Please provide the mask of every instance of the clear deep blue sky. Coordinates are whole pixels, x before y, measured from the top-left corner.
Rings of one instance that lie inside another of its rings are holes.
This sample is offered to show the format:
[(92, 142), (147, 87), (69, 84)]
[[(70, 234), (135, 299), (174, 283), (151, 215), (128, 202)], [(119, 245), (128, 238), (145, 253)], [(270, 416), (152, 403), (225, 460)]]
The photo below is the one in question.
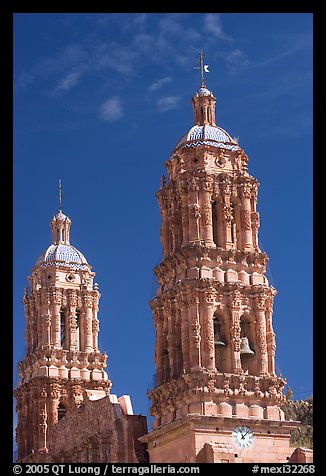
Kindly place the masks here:
[(209, 68), (205, 83), (216, 95), (216, 123), (239, 140), (239, 144), (249, 156), (248, 172), (259, 180), (258, 210), (261, 218), (260, 246), (270, 257), (267, 276), (278, 292), (275, 299), (273, 321), (277, 341), (276, 370), (287, 378), (296, 398), (304, 398), (312, 394), (312, 14), (204, 14), (198, 13), (176, 14), (82, 14), (15, 14), (14, 19), (14, 380), (17, 383), (16, 364), (24, 355), (24, 331), (25, 325), (22, 296), (29, 275), (38, 257), (51, 243), (50, 220), (58, 209), (57, 186), (60, 178), (63, 186), (63, 212), (71, 218), (71, 243), (83, 253), (94, 269), (101, 294), (99, 317), (101, 349), (108, 352), (108, 372), (113, 384), (112, 393), (131, 395), (135, 412), (148, 415), (149, 403), (146, 393), (155, 372), (153, 356), (155, 335), (151, 311), (148, 302), (155, 294), (157, 287), (152, 269), (160, 261), (161, 249), (159, 238), (160, 216), (155, 196), (165, 169), (164, 164), (178, 139), (193, 125), (191, 98), (200, 85), (199, 74), (195, 68), (201, 48)]

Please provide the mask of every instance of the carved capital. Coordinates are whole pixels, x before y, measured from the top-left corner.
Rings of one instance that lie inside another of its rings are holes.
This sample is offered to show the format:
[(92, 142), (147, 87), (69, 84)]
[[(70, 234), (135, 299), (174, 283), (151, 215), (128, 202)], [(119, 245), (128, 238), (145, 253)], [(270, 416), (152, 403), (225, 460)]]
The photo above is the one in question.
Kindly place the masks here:
[(203, 190), (208, 192), (212, 192), (213, 190), (213, 181), (212, 177), (207, 176), (207, 177), (202, 178), (202, 182), (201, 180)]

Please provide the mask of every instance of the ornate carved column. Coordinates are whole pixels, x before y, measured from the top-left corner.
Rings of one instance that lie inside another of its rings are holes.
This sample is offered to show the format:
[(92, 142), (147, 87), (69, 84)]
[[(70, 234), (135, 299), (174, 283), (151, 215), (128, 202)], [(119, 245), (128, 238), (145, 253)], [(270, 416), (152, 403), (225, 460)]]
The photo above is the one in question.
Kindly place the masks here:
[(251, 217), (251, 206), (250, 201), (251, 191), (251, 187), (249, 183), (246, 182), (241, 184), (241, 191), (242, 199), (241, 201), (242, 205), (241, 216), (242, 244), (244, 250), (251, 250), (253, 245), (252, 240)]
[(72, 351), (77, 350), (77, 339), (76, 332), (77, 326), (76, 307), (78, 302), (76, 293), (73, 289), (68, 292), (68, 299), (69, 311), (68, 315), (69, 327), (69, 345), (68, 349)]
[(99, 293), (100, 292), (96, 291), (93, 297), (92, 319), (92, 327), (93, 343), (92, 343), (94, 351), (97, 352), (98, 350), (98, 343), (99, 325), (99, 321), (97, 317), (97, 315), (99, 308), (98, 304), (99, 300)]
[(189, 241), (189, 223), (188, 200), (188, 191), (187, 180), (184, 178), (179, 178), (178, 187), (177, 185), (180, 198), (181, 208), (182, 233), (183, 237), (183, 241), (182, 245), (186, 245)]
[(232, 310), (232, 320), (231, 335), (231, 339), (230, 343), (232, 352), (231, 351), (232, 359), (232, 372), (237, 373), (242, 373), (241, 359), (240, 356), (241, 341), (240, 312), (239, 308), (233, 307)]
[(205, 290), (203, 300), (200, 305), (201, 325), (202, 332), (203, 336), (203, 340), (201, 346), (202, 366), (210, 370), (214, 370), (216, 366), (215, 359), (214, 331), (213, 319), (214, 309), (214, 295), (213, 288), (209, 290)]
[(92, 352), (93, 350), (93, 344), (92, 323), (92, 306), (93, 308), (92, 300), (91, 296), (89, 296), (87, 301), (86, 314), (86, 344), (85, 351), (88, 352)]
[(275, 334), (273, 330), (272, 322), (273, 304), (273, 296), (269, 296), (266, 300), (266, 308), (265, 312), (266, 320), (266, 340), (267, 344), (268, 364), (268, 372), (271, 374), (276, 375), (275, 370), (275, 357), (276, 345)]
[(265, 307), (265, 296), (260, 296), (255, 298), (255, 306), (257, 322), (256, 335), (257, 348), (259, 355), (257, 363), (258, 365), (258, 372), (260, 375), (264, 375), (268, 373), (268, 357), (267, 353), (266, 332)]
[(191, 177), (188, 183), (188, 196), (189, 200), (188, 205), (189, 227), (189, 242), (200, 243), (199, 226), (199, 220), (201, 216), (200, 211), (200, 207), (198, 203), (198, 189), (199, 191), (198, 178), (196, 177)]
[(187, 372), (190, 370), (190, 347), (189, 343), (190, 333), (189, 329), (188, 310), (189, 308), (187, 299), (184, 295), (181, 300), (180, 306), (181, 318), (181, 343), (182, 347), (183, 365), (184, 370)]
[(215, 247), (215, 244), (213, 240), (213, 234), (212, 211), (212, 205), (211, 201), (213, 186), (213, 179), (208, 176), (202, 178), (201, 184), (202, 188), (201, 193), (201, 237), (204, 242), (205, 246), (211, 247)]
[(152, 307), (155, 325), (156, 332), (155, 351), (154, 350), (155, 356), (155, 361), (157, 377), (157, 384), (160, 385), (163, 383), (163, 364), (162, 360), (163, 356), (163, 306), (153, 301), (152, 302)]
[(61, 292), (57, 290), (53, 290), (51, 294), (51, 307), (52, 311), (51, 316), (51, 325), (52, 337), (51, 335), (52, 340), (51, 344), (60, 349), (60, 316), (61, 296)]
[(56, 384), (50, 384), (49, 388), (48, 397), (47, 402), (48, 400), (48, 419), (49, 431), (58, 421), (58, 412), (59, 398), (60, 394), (58, 385)]
[(25, 289), (25, 294), (23, 300), (25, 317), (26, 321), (26, 329), (25, 336), (26, 346), (26, 350), (27, 356), (31, 351), (32, 347), (31, 334), (31, 317), (30, 300), (27, 294), (27, 289)]
[(189, 306), (188, 316), (190, 329), (189, 337), (190, 349), (190, 367), (193, 372), (201, 368), (200, 347), (201, 338), (200, 334), (199, 311), (198, 307), (199, 303), (199, 298), (196, 291), (191, 291), (189, 294), (190, 301)]
[(47, 420), (47, 416), (46, 401), (41, 395), (41, 399), (39, 401), (39, 434), (38, 447), (41, 451), (42, 450), (46, 449), (47, 445), (47, 426), (48, 428)]
[(223, 198), (223, 211), (222, 215), (223, 223), (222, 231), (224, 232), (224, 239), (222, 245), (224, 247), (227, 249), (231, 249), (233, 247), (232, 238), (232, 231), (231, 231), (233, 219), (233, 210), (231, 206), (231, 188), (230, 177), (226, 176), (228, 177), (224, 177), (220, 185), (221, 190)]

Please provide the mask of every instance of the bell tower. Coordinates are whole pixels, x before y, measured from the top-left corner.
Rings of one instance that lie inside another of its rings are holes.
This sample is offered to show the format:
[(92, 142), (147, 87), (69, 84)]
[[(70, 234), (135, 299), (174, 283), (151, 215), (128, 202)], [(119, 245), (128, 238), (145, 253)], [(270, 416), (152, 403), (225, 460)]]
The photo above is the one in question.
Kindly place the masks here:
[(154, 269), (160, 287), (151, 302), (156, 332), (155, 353), (156, 372), (154, 386), (148, 393), (152, 403), (151, 410), (154, 419), (152, 431), (141, 440), (147, 442), (151, 462), (165, 463), (224, 462), (285, 462), (292, 452), (289, 445), (290, 431), (298, 423), (285, 421), (281, 406), (284, 402), (282, 391), (286, 381), (275, 374), (275, 336), (272, 324), (273, 303), (276, 292), (265, 276), (267, 255), (259, 249), (258, 234), (260, 219), (256, 206), (259, 182), (247, 172), (248, 158), (235, 139), (215, 123), (215, 96), (204, 84), (203, 77), (204, 68), (201, 55), (202, 85), (192, 98), (195, 125), (179, 140), (165, 164), (169, 180), (164, 177), (157, 195), (162, 221), (160, 233), (163, 252), (162, 262)]
[(97, 316), (100, 295), (97, 283), (93, 283), (95, 275), (83, 254), (70, 244), (70, 230), (71, 220), (60, 211), (51, 219), (52, 243), (37, 261), (29, 278), (29, 286), (26, 286), (23, 300), (26, 320), (26, 355), (18, 365), (20, 380), (14, 393), (17, 403), (18, 423), (16, 433), (19, 462), (46, 462), (49, 450), (49, 439), (52, 429), (58, 421), (65, 417), (66, 413), (87, 398), (94, 400), (110, 395), (111, 383), (105, 370), (107, 355), (99, 351), (98, 344), (99, 321)]

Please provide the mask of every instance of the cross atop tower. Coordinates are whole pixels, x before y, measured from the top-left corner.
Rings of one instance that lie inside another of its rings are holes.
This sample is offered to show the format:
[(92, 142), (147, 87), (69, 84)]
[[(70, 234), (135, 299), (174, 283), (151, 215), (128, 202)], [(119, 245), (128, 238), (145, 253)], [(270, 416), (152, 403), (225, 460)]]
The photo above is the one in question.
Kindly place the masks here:
[(62, 188), (61, 179), (59, 179), (58, 188), (57, 187), (58, 193), (59, 207), (59, 211), (62, 210)]
[(204, 73), (205, 73), (209, 72), (208, 67), (208, 65), (204, 64), (204, 56), (202, 51), (200, 51), (199, 62), (198, 61), (199, 67), (195, 67), (195, 69), (199, 69), (200, 70), (201, 80), (201, 87), (205, 87), (204, 80)]

